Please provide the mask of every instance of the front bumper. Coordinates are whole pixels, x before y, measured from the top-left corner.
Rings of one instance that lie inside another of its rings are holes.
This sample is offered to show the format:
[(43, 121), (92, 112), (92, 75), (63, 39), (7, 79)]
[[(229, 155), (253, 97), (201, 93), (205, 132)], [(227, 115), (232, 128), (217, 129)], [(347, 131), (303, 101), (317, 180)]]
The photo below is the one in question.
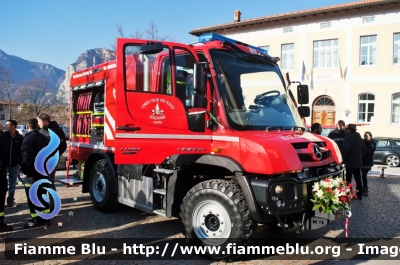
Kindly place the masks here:
[(263, 213), (274, 216), (278, 223), (286, 232), (301, 231), (307, 229), (315, 229), (327, 225), (330, 221), (341, 217), (344, 214), (340, 212), (334, 216), (323, 214), (318, 212), (312, 211), (313, 204), (310, 200), (312, 197), (312, 186), (315, 182), (330, 176), (337, 177), (343, 176), (343, 167), (336, 165), (329, 165), (319, 168), (306, 169), (296, 175), (292, 174), (278, 176), (273, 178), (267, 178), (260, 176), (253, 177), (250, 182), (254, 196)]

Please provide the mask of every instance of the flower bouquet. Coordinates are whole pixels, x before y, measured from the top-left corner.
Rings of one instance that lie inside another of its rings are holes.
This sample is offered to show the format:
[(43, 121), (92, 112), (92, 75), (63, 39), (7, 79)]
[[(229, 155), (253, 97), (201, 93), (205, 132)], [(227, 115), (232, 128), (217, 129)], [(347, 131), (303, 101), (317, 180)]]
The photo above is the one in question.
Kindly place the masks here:
[(331, 214), (338, 210), (345, 209), (350, 209), (349, 203), (353, 202), (353, 200), (357, 198), (356, 191), (352, 189), (353, 184), (349, 184), (341, 178), (338, 177), (334, 178), (331, 176), (316, 183), (312, 186), (313, 190), (313, 199), (310, 200), (314, 203), (313, 211), (319, 209), (323, 213), (327, 213)]

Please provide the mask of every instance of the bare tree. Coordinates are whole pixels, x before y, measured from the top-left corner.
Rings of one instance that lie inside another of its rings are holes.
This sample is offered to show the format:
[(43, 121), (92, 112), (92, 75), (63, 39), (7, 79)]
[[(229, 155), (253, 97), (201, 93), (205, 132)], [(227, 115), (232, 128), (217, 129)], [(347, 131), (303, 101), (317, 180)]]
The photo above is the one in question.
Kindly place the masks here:
[(69, 106), (57, 104), (56, 105), (50, 106), (49, 110), (46, 112), (51, 116), (52, 120), (58, 121), (56, 122), (60, 125), (64, 125), (69, 127), (70, 115), (69, 110)]
[[(170, 36), (161, 36), (160, 37), (158, 28), (155, 22), (151, 19), (148, 24), (148, 28), (144, 30), (144, 32), (140, 29), (136, 29), (133, 33), (126, 35), (123, 29), (123, 28), (122, 24), (117, 24), (117, 36), (114, 36), (115, 40), (117, 38), (123, 38), (144, 39), (154, 40), (169, 41), (177, 41), (176, 39)], [(111, 47), (110, 49), (115, 52), (116, 50), (116, 44), (114, 43), (110, 45)]]
[[(121, 24), (117, 24), (117, 31), (118, 35), (113, 37), (115, 38), (113, 39), (120, 38), (125, 38), (125, 37), (122, 25)], [(115, 41), (113, 41), (115, 42), (110, 45), (110, 50), (111, 50), (115, 53), (117, 48), (116, 45)]]
[(38, 78), (35, 78), (31, 81), (20, 85), (20, 97), (21, 101), (31, 117), (33, 116), (36, 117), (42, 112), (49, 112), (52, 106), (57, 105), (61, 105), (63, 101), (62, 97), (59, 96), (59, 92), (56, 90), (50, 90), (48, 87), (47, 80)]
[(159, 33), (158, 28), (155, 22), (151, 19), (148, 24), (148, 28), (144, 30), (147, 35), (148, 39), (154, 40), (158, 40), (165, 41), (170, 40), (173, 38), (169, 36), (160, 36)]
[(122, 24), (118, 24), (117, 27), (118, 36), (116, 37), (125, 38), (129, 38), (142, 39), (144, 34), (142, 30), (140, 29), (136, 29), (133, 34), (126, 35), (124, 32)]
[(159, 34), (158, 32), (158, 28), (156, 24), (154, 22), (152, 18), (148, 24), (148, 27), (145, 31), (149, 39), (154, 40), (160, 40)]
[(141, 29), (136, 29), (134, 33), (130, 35), (131, 38), (138, 39), (142, 39), (144, 34)]
[[(144, 34), (141, 29), (136, 29), (134, 33), (132, 34), (126, 35), (124, 32), (122, 24), (117, 24), (117, 36), (114, 36), (115, 40), (117, 38), (129, 38), (138, 39), (142, 39)], [(116, 44), (115, 42), (111, 44), (109, 49), (114, 52), (116, 52)]]
[(14, 84), (12, 82), (12, 73), (11, 69), (3, 67), (0, 67), (0, 97), (4, 102), (5, 107), (9, 118), (12, 119), (14, 110), (18, 104), (17, 105), (15, 101), (17, 98), (18, 94), (18, 90)]

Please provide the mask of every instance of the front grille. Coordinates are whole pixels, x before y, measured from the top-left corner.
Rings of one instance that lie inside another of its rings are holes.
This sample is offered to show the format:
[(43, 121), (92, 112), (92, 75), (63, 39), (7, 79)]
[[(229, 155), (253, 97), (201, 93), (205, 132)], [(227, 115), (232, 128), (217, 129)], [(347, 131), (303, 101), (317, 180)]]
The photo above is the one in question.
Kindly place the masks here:
[(298, 155), (300, 159), (300, 161), (305, 162), (314, 162), (314, 160), (311, 155), (307, 154), (298, 154)]
[[(292, 143), (292, 146), (295, 148), (301, 162), (316, 162), (313, 158), (313, 152), (310, 150), (308, 148), (309, 143)], [(321, 154), (322, 152), (322, 157), (320, 161), (322, 161), (330, 157), (331, 155), (331, 151), (327, 148), (325, 143), (323, 142), (315, 142), (320, 148)]]
[(308, 143), (292, 143), (292, 146), (296, 149), (307, 149), (308, 145)]

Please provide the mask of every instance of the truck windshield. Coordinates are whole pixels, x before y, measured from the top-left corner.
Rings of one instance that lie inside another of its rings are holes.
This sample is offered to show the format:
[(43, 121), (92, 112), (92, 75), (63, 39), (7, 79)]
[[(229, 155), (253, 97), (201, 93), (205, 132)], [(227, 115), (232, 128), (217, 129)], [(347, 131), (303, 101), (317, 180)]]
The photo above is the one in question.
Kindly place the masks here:
[(299, 115), (296, 107), (286, 91), (283, 79), (278, 66), (267, 58), (257, 55), (243, 53), (224, 50), (213, 50), (210, 51), (214, 66), (216, 70), (220, 90), (230, 127), (235, 130), (264, 130), (268, 127), (273, 130), (280, 129), (284, 130), (304, 126)]

